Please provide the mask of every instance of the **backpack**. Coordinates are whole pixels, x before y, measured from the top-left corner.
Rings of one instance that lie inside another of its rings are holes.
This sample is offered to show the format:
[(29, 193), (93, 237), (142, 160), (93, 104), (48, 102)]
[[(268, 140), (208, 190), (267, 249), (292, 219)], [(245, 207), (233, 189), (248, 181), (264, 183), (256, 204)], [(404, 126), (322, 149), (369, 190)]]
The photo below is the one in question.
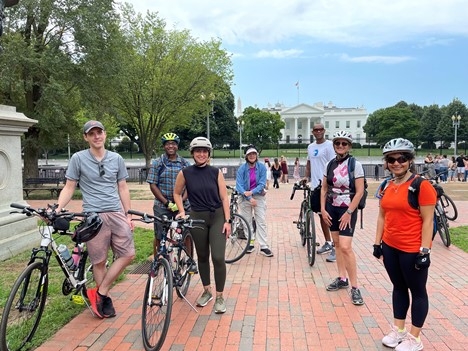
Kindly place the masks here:
[[(413, 176), (413, 179), (408, 189), (408, 202), (411, 207), (415, 209), (419, 209), (419, 194), (422, 181), (428, 181), (420, 176)], [(376, 193), (376, 197), (380, 199), (382, 198), (388, 185), (389, 177), (382, 182), (378, 188)]]

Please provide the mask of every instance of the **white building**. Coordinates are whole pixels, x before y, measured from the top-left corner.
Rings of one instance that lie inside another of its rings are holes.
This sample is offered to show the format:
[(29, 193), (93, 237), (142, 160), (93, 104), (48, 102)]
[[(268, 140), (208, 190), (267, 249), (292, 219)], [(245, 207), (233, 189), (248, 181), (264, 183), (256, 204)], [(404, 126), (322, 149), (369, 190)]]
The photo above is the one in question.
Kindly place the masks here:
[(363, 107), (359, 108), (341, 108), (337, 107), (330, 101), (326, 107), (323, 103), (316, 103), (309, 105), (304, 103), (288, 108), (279, 103), (274, 106), (262, 109), (274, 113), (279, 113), (282, 119), (285, 123), (285, 127), (281, 132), (283, 137), (280, 143), (298, 143), (301, 139), (303, 143), (309, 143), (312, 139), (311, 130), (314, 124), (320, 122), (325, 126), (327, 139), (331, 139), (334, 132), (341, 130), (346, 130), (350, 132), (355, 143), (366, 144), (366, 135), (362, 128), (366, 123), (368, 116), (367, 110)]

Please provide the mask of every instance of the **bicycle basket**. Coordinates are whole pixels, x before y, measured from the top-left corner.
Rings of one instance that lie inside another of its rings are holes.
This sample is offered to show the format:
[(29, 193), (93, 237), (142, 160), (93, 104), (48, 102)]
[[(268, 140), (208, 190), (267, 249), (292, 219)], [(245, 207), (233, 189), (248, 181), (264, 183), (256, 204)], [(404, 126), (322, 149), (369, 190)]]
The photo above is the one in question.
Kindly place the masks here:
[(103, 224), (102, 220), (97, 213), (89, 213), (75, 228), (74, 233), (72, 237), (73, 242), (84, 243), (94, 238), (99, 232)]

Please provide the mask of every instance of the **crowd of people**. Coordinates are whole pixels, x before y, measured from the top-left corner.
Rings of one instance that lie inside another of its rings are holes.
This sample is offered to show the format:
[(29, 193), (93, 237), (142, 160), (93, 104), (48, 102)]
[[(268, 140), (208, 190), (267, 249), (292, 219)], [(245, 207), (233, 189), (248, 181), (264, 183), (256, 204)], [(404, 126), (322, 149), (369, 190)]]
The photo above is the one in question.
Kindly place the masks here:
[[(428, 313), (429, 301), (426, 288), (432, 240), (433, 213), (436, 201), (436, 192), (427, 180), (421, 183), (418, 209), (412, 208), (406, 200), (413, 180), (417, 175), (415, 169), (415, 152), (413, 144), (406, 139), (398, 138), (389, 141), (383, 148), (384, 168), (393, 176), (387, 187), (381, 190), (379, 211), (372, 254), (382, 260), (392, 284), (393, 325), (389, 333), (383, 337), (382, 343), (397, 350), (422, 350), (421, 331)], [(174, 132), (162, 135), (163, 154), (152, 162), (147, 181), (154, 196), (154, 215), (177, 218), (189, 215), (195, 219), (204, 219), (204, 224), (191, 230), (196, 249), (197, 267), (191, 267), (194, 273), (199, 273), (203, 288), (196, 305), (204, 308), (215, 296), (214, 313), (223, 313), (227, 311), (224, 295), (226, 281), (225, 244), (231, 233), (229, 200), (223, 173), (209, 163), (213, 148), (209, 138), (195, 137), (190, 144), (191, 162), (178, 155), (179, 138)], [(58, 199), (58, 208), (64, 208), (70, 200), (78, 183), (83, 194), (83, 211), (98, 213), (103, 222), (102, 228), (97, 236), (87, 243), (97, 288), (87, 290), (93, 312), (100, 318), (110, 318), (116, 315), (110, 291), (119, 274), (131, 263), (135, 255), (131, 216), (127, 214), (132, 205), (126, 180), (128, 174), (121, 156), (105, 149), (106, 130), (100, 121), (88, 121), (83, 128), (83, 136), (90, 148), (72, 155), (66, 174), (67, 182)], [(320, 190), (321, 205), (318, 214), (324, 239), (323, 245), (316, 250), (318, 254), (329, 254), (325, 261), (336, 262), (336, 275), (326, 287), (327, 292), (349, 289), (351, 302), (356, 305), (365, 304), (359, 286), (357, 262), (353, 247), (359, 202), (364, 193), (364, 172), (362, 164), (350, 155), (353, 141), (351, 134), (344, 130), (333, 134), (332, 140), (326, 140), (324, 124), (318, 123), (313, 126), (314, 142), (309, 145), (304, 178), (300, 174), (300, 158), (294, 160), (293, 180), (310, 182), (311, 189)], [(268, 190), (273, 179), (273, 189), (288, 183), (288, 164), (285, 157), (260, 160), (260, 151), (252, 144), (245, 150), (245, 162), (237, 169), (236, 188), (240, 195), (239, 206), (240, 214), (252, 225), (254, 218), (256, 227), (247, 252), (253, 252), (258, 241), (258, 252), (267, 257), (274, 257), (269, 240), (266, 219)], [(462, 154), (458, 158), (428, 154), (424, 161), (429, 176), (442, 182), (466, 181), (468, 170), (468, 158)], [(163, 228), (155, 222), (153, 255), (157, 253)], [(116, 258), (110, 267), (106, 267), (107, 253), (111, 248)], [(411, 328), (407, 331), (404, 323), (411, 308)], [(211, 289), (211, 267), (213, 267), (215, 292)]]

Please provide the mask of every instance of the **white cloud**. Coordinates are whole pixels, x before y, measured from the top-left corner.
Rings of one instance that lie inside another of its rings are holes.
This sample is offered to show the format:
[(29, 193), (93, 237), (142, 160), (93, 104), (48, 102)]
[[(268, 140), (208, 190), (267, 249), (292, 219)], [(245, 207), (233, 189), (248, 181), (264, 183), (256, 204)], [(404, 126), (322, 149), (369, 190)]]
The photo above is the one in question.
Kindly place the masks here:
[(414, 58), (407, 56), (365, 56), (351, 57), (346, 54), (344, 54), (340, 56), (341, 60), (349, 62), (362, 63), (375, 63), (392, 64), (396, 64), (412, 60), (414, 60)]
[(175, 24), (178, 29), (190, 29), (195, 37), (206, 39), (214, 37), (222, 38), (223, 42), (233, 45), (247, 43), (278, 43), (295, 37), (358, 46), (379, 46), (391, 43), (406, 41), (422, 37), (433, 37), (468, 36), (468, 26), (466, 26), (466, 15), (468, 11), (468, 3), (464, 0), (385, 0), (260, 0), (246, 0), (226, 1), (204, 0), (191, 1), (183, 0), (162, 1), (146, 0), (133, 0), (132, 3), (137, 11), (145, 13), (147, 9), (158, 13), (171, 26)]
[(254, 56), (258, 58), (274, 58), (279, 59), (286, 58), (299, 57), (302, 53), (304, 51), (300, 50), (293, 49), (287, 50), (276, 49), (272, 50), (262, 50), (256, 53)]

